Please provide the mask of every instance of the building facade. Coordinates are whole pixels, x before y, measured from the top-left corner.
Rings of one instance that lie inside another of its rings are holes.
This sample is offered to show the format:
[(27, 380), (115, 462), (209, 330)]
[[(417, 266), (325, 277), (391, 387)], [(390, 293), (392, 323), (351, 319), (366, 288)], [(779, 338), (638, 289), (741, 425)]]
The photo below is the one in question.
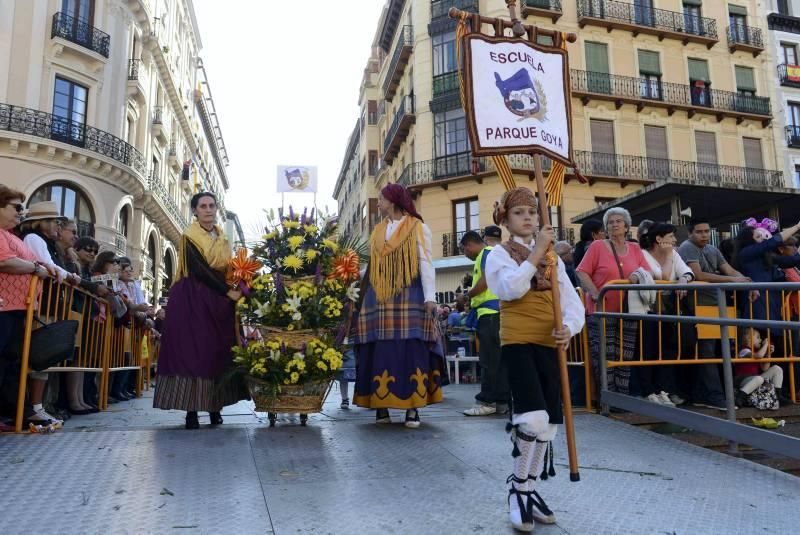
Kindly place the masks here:
[(30, 203), (45, 200), (57, 201), (64, 216), (76, 219), (81, 235), (93, 235), (104, 249), (112, 249), (131, 258), (142, 277), (148, 298), (154, 301), (169, 290), (177, 265), (177, 247), (182, 231), (191, 220), (189, 200), (195, 191), (208, 190), (216, 192), (224, 219), (224, 195), (229, 186), (226, 168), (228, 162), (206, 73), (199, 55), (202, 44), (191, 0), (0, 0), (0, 175), (4, 184), (24, 192)]
[[(645, 0), (519, 0), (524, 23), (578, 34), (577, 42), (568, 44), (573, 111), (572, 124), (575, 161), (590, 184), (580, 184), (568, 174), (562, 206), (551, 210), (551, 218), (563, 239), (575, 240), (578, 224), (587, 217), (600, 215), (598, 207), (636, 197), (651, 189), (660, 192), (658, 212), (640, 210), (638, 215), (680, 222), (680, 213), (707, 207), (705, 201), (685, 198), (683, 190), (697, 186), (767, 191), (792, 185), (784, 174), (784, 159), (775, 138), (785, 139), (781, 130), (773, 125), (772, 91), (776, 78), (773, 58), (765, 40), (766, 20), (757, 1)], [(438, 290), (456, 289), (470, 264), (457, 250), (461, 234), (490, 224), (493, 205), (503, 190), (489, 158), (472, 158), (458, 90), (455, 24), (446, 14), (451, 6), (488, 16), (509, 16), (504, 0), (388, 0), (375, 38), (379, 50), (377, 121), (381, 166), (373, 181), (375, 189), (395, 180), (409, 187), (417, 196), (417, 207), (433, 231)], [(518, 184), (531, 184), (532, 162), (528, 156), (509, 157)], [(744, 215), (744, 207), (730, 210), (732, 219)], [(704, 191), (709, 200), (715, 192)]]

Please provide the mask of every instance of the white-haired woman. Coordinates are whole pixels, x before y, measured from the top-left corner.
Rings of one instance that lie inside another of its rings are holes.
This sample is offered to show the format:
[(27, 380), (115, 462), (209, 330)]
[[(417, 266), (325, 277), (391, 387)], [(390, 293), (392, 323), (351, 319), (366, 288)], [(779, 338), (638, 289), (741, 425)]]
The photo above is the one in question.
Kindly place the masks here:
[[(620, 280), (629, 280), (633, 283), (640, 282), (635, 273), (639, 269), (650, 272), (650, 267), (638, 244), (626, 240), (632, 221), (630, 213), (623, 208), (615, 207), (606, 211), (603, 217), (603, 222), (608, 239), (593, 241), (576, 270), (586, 296), (586, 311), (590, 315), (588, 323), (591, 355), (596, 376), (599, 377), (600, 331), (603, 326), (603, 320), (592, 315), (596, 308), (600, 290), (611, 281)], [(620, 322), (616, 320), (605, 321), (607, 360), (619, 360), (621, 346), (623, 360), (633, 360), (636, 345), (637, 321), (623, 321), (622, 334), (619, 328)], [(630, 368), (626, 367), (608, 368), (607, 378), (610, 390), (626, 394), (630, 393)], [(608, 312), (621, 312), (621, 299), (620, 292), (607, 292), (600, 308)]]

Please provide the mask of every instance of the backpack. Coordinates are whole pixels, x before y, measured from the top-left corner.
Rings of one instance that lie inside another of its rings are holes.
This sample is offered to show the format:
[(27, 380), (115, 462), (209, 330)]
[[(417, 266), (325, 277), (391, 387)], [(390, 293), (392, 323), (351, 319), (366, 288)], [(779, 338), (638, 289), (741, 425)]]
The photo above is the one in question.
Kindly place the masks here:
[(765, 382), (747, 397), (748, 401), (755, 409), (765, 410), (777, 410), (779, 407), (779, 403), (774, 385), (768, 382)]

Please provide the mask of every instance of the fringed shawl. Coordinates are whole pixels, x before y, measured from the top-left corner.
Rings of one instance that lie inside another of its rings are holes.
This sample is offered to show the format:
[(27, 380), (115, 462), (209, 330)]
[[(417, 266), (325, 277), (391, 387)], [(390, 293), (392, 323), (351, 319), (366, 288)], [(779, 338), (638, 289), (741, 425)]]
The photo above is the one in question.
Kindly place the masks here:
[(227, 237), (221, 227), (215, 225), (214, 229), (217, 235), (216, 239), (195, 220), (185, 231), (181, 239), (177, 271), (175, 277), (175, 282), (187, 276), (189, 271), (186, 256), (187, 245), (186, 240), (190, 241), (199, 250), (210, 267), (218, 272), (225, 272), (232, 255), (231, 247)]
[(378, 303), (383, 303), (400, 293), (402, 289), (411, 285), (414, 279), (419, 276), (419, 266), (418, 243), (424, 243), (422, 222), (414, 217), (406, 216), (389, 240), (385, 239), (389, 219), (387, 217), (377, 225), (372, 234), (370, 241), (369, 281), (375, 292)]

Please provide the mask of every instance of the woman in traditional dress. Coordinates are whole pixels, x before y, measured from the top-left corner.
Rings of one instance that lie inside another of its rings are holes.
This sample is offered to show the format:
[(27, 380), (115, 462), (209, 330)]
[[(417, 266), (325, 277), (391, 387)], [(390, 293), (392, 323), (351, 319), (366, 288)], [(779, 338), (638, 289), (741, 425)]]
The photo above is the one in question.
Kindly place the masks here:
[[(496, 223), (506, 225), (511, 238), (493, 249), (487, 260), (485, 275), (488, 287), (500, 300), (500, 333), (502, 357), (508, 373), (512, 405), (512, 421), (509, 428), (513, 442), (513, 471), (507, 482), (511, 484), (508, 499), (510, 521), (515, 529), (528, 532), (533, 531), (535, 521), (548, 524), (556, 523), (555, 516), (535, 490), (536, 480), (544, 473), (554, 474), (551, 442), (557, 433), (556, 424), (563, 423), (557, 344), (565, 348), (573, 336), (583, 328), (585, 312), (578, 295), (571, 286), (563, 261), (554, 256), (552, 265), (546, 265), (546, 254), (555, 237), (554, 228), (547, 226), (538, 231), (538, 202), (528, 188), (516, 188), (505, 193), (495, 208), (494, 219)], [(552, 268), (556, 268), (561, 300), (562, 325), (555, 326), (551, 280)], [(545, 460), (549, 449), (550, 453), (550, 469), (546, 473)]]
[(389, 408), (406, 409), (405, 426), (413, 429), (420, 426), (419, 408), (442, 401), (443, 354), (435, 316), (435, 273), (432, 265), (431, 232), (417, 212), (409, 192), (402, 185), (390, 184), (381, 189), (378, 205), (384, 219), (377, 225), (370, 238), (370, 261), (362, 285), (360, 309), (356, 312), (352, 337), (357, 365), (354, 401), (358, 406), (376, 409), (376, 423), (391, 423)]
[(191, 207), (196, 219), (186, 230), (181, 240), (177, 273), (169, 297), (170, 321), (166, 324), (161, 343), (158, 376), (154, 397), (154, 408), (186, 410), (186, 429), (195, 429), (199, 427), (197, 411), (209, 411), (211, 425), (222, 424), (221, 408), (249, 398), (243, 384), (220, 381), (224, 371), (233, 359), (231, 349), (237, 342), (235, 304), (241, 297), (241, 292), (230, 288), (225, 281), (225, 273), (232, 254), (231, 247), (222, 228), (216, 224), (217, 204), (215, 196), (207, 191), (192, 196)]

